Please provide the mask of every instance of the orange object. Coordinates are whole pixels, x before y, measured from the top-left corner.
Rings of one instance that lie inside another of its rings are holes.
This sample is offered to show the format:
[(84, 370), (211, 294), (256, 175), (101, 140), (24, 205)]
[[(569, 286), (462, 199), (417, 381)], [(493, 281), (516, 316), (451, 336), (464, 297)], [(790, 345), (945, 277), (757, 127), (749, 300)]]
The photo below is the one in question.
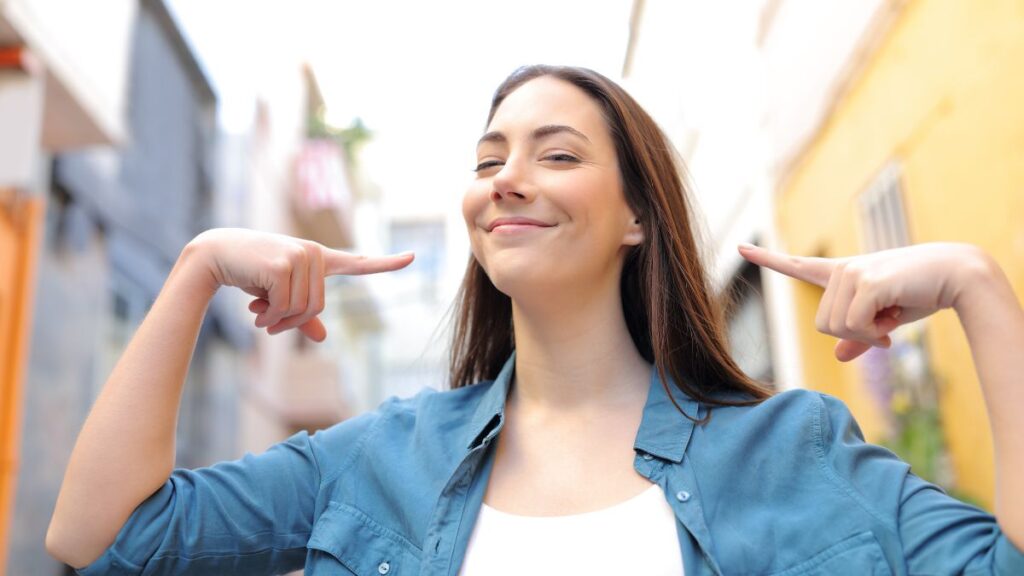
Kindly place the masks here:
[(39, 62), (28, 49), (20, 45), (4, 46), (0, 47), (0, 70), (9, 69), (15, 69), (31, 74), (35, 74), (41, 71), (41, 66)]
[(0, 68), (11, 68), (24, 69), (23, 62), (25, 51), (24, 47), (20, 46), (9, 46), (0, 48)]
[(23, 381), (26, 365), (33, 305), (33, 289), (40, 234), (45, 207), (44, 199), (26, 197), (10, 189), (0, 189), (0, 575), (5, 572), (9, 530), (14, 508), (14, 494), (18, 468)]

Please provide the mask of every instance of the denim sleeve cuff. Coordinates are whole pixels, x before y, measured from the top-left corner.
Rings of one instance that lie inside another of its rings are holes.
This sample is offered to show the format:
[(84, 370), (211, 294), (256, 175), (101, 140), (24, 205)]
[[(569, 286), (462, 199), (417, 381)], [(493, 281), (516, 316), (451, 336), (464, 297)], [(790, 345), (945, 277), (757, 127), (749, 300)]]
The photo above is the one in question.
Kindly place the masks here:
[(994, 562), (995, 574), (1024, 574), (1024, 552), (1016, 548), (1012, 542), (1004, 535), (1000, 535), (995, 545), (996, 546)]
[(116, 552), (113, 545), (98, 558), (87, 566), (76, 570), (76, 573), (82, 576), (123, 575), (141, 575), (144, 568), (128, 561)]

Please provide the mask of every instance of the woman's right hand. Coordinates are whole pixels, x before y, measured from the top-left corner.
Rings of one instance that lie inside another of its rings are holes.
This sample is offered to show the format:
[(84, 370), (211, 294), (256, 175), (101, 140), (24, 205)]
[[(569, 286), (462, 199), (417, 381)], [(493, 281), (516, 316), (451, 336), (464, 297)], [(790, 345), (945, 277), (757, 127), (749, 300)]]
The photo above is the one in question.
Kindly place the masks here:
[(266, 328), (269, 334), (276, 334), (295, 327), (315, 341), (322, 341), (326, 336), (325, 327), (317, 317), (324, 309), (325, 278), (329, 275), (359, 275), (397, 270), (406, 266), (413, 261), (413, 253), (376, 257), (360, 256), (329, 248), (312, 241), (282, 235), (243, 229), (222, 228), (205, 231), (192, 240), (189, 248), (200, 255), (211, 273), (215, 288), (221, 286), (235, 286), (255, 297), (248, 309), (255, 314), (255, 325), (259, 328)]

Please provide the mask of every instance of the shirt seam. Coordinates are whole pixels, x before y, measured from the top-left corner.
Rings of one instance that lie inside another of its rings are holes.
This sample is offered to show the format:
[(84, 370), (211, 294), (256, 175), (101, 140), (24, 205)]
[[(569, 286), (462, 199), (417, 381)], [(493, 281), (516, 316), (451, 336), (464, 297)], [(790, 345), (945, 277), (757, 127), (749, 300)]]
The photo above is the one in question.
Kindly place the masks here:
[[(255, 550), (243, 552), (232, 551), (199, 553), (194, 555), (184, 554), (177, 552), (168, 552), (154, 555), (147, 563), (168, 558), (174, 558), (192, 561), (210, 558), (240, 558), (252, 556), (264, 553), (268, 551), (276, 551), (305, 550), (305, 546), (280, 547), (272, 546), (268, 546)], [(278, 534), (284, 536), (295, 534)]]
[[(815, 397), (818, 402), (817, 409), (813, 411), (812, 426), (814, 431), (816, 455), (824, 475), (836, 485), (839, 490), (856, 503), (871, 516), (899, 536), (898, 526), (883, 516), (866, 502), (848, 480), (839, 475), (827, 461), (827, 451), (825, 447), (823, 429), (823, 415), (827, 414), (828, 408), (822, 394), (816, 392)], [(831, 434), (835, 434), (830, 418), (828, 423)]]
[(357, 440), (353, 449), (338, 467), (335, 472), (325, 477), (321, 476), (320, 489), (336, 480), (349, 470), (349, 469), (363, 452), (369, 441), (377, 434), (379, 430), (392, 415), (392, 410), (393, 402), (389, 402), (386, 407), (382, 408), (379, 412), (379, 418), (369, 426), (367, 430), (361, 434)]
[[(120, 564), (128, 568), (141, 572), (145, 569), (145, 565), (138, 564), (123, 554), (112, 545), (109, 549), (110, 555), (110, 560), (109, 564), (113, 565)], [(80, 570), (80, 572), (89, 573), (99, 565), (99, 558), (94, 563)]]
[(418, 560), (423, 557), (423, 549), (416, 545), (408, 538), (396, 530), (386, 527), (360, 508), (353, 505), (342, 502), (329, 505), (336, 509), (340, 513), (349, 514), (358, 519), (362, 526), (365, 527), (378, 536), (411, 550)]
[(317, 454), (316, 448), (314, 446), (308, 433), (305, 438), (313, 462), (317, 477), (316, 483), (318, 488), (317, 492), (319, 493), (323, 487), (323, 474), (320, 459)]

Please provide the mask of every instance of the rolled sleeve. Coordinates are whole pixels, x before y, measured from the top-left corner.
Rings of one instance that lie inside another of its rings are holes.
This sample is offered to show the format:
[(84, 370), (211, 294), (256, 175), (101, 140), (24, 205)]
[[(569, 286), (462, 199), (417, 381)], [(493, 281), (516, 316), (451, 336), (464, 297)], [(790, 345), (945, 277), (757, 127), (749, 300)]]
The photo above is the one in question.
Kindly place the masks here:
[(908, 465), (886, 449), (866, 443), (856, 422), (846, 406), (837, 399), (822, 394), (824, 405), (821, 432), (826, 461), (839, 479), (847, 485), (851, 495), (896, 533), (908, 574), (1024, 574), (1024, 555), (1005, 537), (994, 516), (978, 508), (951, 497), (940, 488), (912, 474)]
[(278, 574), (302, 568), (322, 478), (320, 458), (325, 454), (342, 455), (351, 451), (362, 435), (376, 419), (373, 412), (334, 426), (311, 437), (303, 431), (257, 455), (249, 454), (240, 459), (194, 470), (177, 469), (161, 488), (136, 508), (110, 547), (92, 564), (78, 571), (84, 576), (116, 574)]

